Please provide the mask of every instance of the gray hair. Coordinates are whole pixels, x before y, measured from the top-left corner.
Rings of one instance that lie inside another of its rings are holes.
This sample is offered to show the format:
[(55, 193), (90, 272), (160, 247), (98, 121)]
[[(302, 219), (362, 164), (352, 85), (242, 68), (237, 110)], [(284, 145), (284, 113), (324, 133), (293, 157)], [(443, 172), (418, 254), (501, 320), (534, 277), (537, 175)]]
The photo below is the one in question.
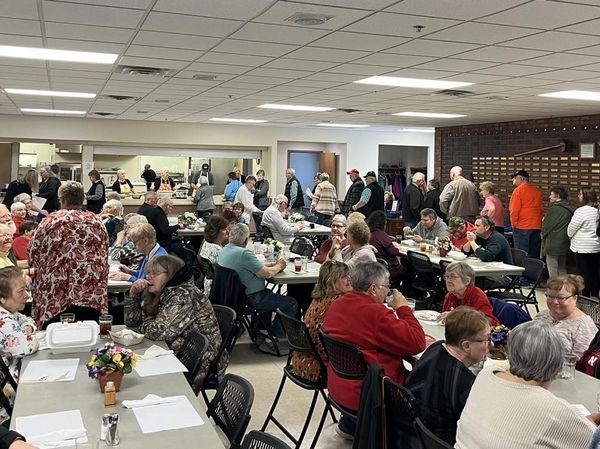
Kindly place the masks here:
[(106, 192), (105, 197), (107, 201), (112, 200), (120, 200), (120, 195), (118, 192), (112, 191), (108, 191), (110, 192)]
[(240, 223), (236, 223), (232, 228), (229, 233), (229, 242), (237, 246), (244, 247), (249, 236), (249, 229), (247, 225)]
[(200, 176), (199, 179), (199, 184), (202, 185), (207, 185), (209, 183), (208, 178), (209, 177), (204, 176)]
[(83, 186), (79, 182), (73, 181), (66, 181), (59, 187), (58, 192), (58, 198), (63, 209), (67, 206), (72, 207), (79, 207), (83, 205), (84, 198), (85, 198)]
[(320, 172), (319, 179), (322, 181), (328, 181), (330, 177), (328, 173), (326, 172), (322, 172), (321, 174)]
[(117, 176), (122, 175), (126, 175), (126, 171), (122, 169), (118, 169), (120, 170), (117, 170)]
[(389, 273), (386, 267), (385, 267), (378, 262), (369, 261), (356, 264), (351, 270), (352, 287), (356, 291), (366, 293), (372, 284), (383, 285), (389, 280)]
[(288, 171), (293, 175), (297, 174), (296, 173), (295, 169), (293, 168), (289, 168), (285, 171), (288, 172)]
[(451, 168), (450, 173), (452, 174), (461, 176), (463, 171), (462, 167), (458, 166), (455, 166)]
[(123, 205), (120, 200), (111, 199), (104, 204), (103, 209), (104, 210), (110, 210), (114, 212), (116, 216), (122, 216), (123, 214)]
[(421, 172), (417, 172), (413, 174), (412, 178), (412, 182), (415, 183), (420, 180), (425, 180), (425, 175)]
[(565, 349), (558, 333), (549, 323), (539, 320), (535, 320), (518, 325), (509, 334), (507, 346), (511, 374), (528, 381), (534, 381), (542, 383), (554, 380), (562, 369), (565, 355)]
[(278, 194), (274, 199), (272, 204), (279, 205), (283, 202), (289, 203), (287, 197), (283, 194)]
[(164, 197), (160, 197), (157, 202), (157, 205), (162, 208), (164, 206), (171, 206), (174, 204), (172, 199), (170, 198)]
[(21, 202), (16, 201), (11, 205), (10, 210), (10, 212), (13, 213), (20, 210), (26, 210), (26, 206), (25, 204)]
[(29, 194), (25, 193), (22, 193), (15, 196), (14, 199), (15, 202), (20, 202), (24, 203), (27, 201), (33, 200)]
[(143, 223), (148, 223), (147, 217), (139, 214), (128, 214), (125, 221), (128, 227), (133, 227)]
[(475, 273), (472, 267), (468, 263), (464, 262), (453, 262), (447, 266), (446, 270), (446, 274), (455, 274), (461, 278), (465, 284), (472, 286), (475, 282)]
[(426, 217), (430, 217), (435, 221), (437, 218), (437, 214), (434, 209), (429, 208), (425, 208), (421, 210), (420, 215), (422, 218)]

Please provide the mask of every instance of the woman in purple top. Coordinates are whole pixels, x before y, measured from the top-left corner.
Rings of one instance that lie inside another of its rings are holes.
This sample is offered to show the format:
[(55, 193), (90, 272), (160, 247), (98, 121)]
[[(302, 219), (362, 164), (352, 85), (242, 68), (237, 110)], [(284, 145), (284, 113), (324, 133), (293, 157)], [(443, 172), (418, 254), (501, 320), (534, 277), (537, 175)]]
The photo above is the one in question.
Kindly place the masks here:
[(387, 219), (384, 211), (374, 211), (368, 218), (367, 223), (371, 231), (370, 244), (377, 249), (377, 258), (385, 260), (388, 266), (391, 280), (395, 283), (399, 281), (402, 276), (403, 268), (398, 259), (399, 254), (399, 250), (388, 234), (384, 231)]

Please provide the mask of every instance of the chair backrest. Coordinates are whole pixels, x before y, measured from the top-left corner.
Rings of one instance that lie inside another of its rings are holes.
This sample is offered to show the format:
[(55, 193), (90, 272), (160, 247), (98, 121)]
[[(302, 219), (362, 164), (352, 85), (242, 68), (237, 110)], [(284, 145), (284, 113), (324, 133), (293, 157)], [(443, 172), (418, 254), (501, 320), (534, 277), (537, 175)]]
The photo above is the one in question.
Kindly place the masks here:
[(212, 417), (218, 427), (222, 430), (229, 440), (232, 446), (237, 447), (240, 443), (250, 420), (250, 411), (252, 407), (254, 399), (254, 391), (252, 385), (245, 379), (239, 376), (232, 374), (226, 374), (223, 381), (218, 388), (216, 393), (209, 405), (207, 412), (208, 416)]
[(395, 382), (386, 375), (383, 379), (383, 393), (386, 424), (388, 429), (398, 430), (412, 434), (414, 431), (414, 423), (416, 418), (420, 417), (419, 409), (415, 399), (411, 392), (401, 385)]
[(597, 326), (600, 325), (600, 313), (598, 310), (598, 306), (600, 302), (596, 299), (591, 298), (580, 295), (578, 295), (577, 300), (577, 307), (589, 315)]
[(441, 270), (442, 275), (446, 275), (445, 274), (447, 267), (454, 261), (452, 261), (441, 259), (439, 262), (440, 272)]
[(529, 280), (530, 282), (535, 283), (531, 286), (532, 292), (537, 288), (545, 268), (545, 264), (542, 260), (526, 257), (523, 263), (523, 266), (525, 269), (523, 276)]
[(198, 255), (198, 259), (200, 270), (204, 276), (205, 279), (214, 279), (214, 268), (212, 262), (208, 259), (204, 257)]
[(184, 373), (191, 386), (200, 368), (204, 353), (209, 343), (207, 338), (203, 335), (195, 330), (193, 330), (188, 333), (180, 350), (178, 351), (177, 356), (179, 359), (188, 370), (188, 372)]
[(315, 215), (312, 215), (307, 217), (306, 221), (313, 223), (317, 223), (318, 219), (319, 218)]
[(429, 430), (419, 418), (415, 418), (415, 430), (419, 439), (421, 443), (422, 449), (452, 449), (453, 447), (438, 437)]
[(281, 440), (267, 433), (255, 430), (250, 432), (245, 436), (241, 449), (291, 449), (291, 447)]
[(265, 239), (274, 239), (273, 233), (272, 232), (270, 228), (264, 225), (261, 225), (260, 228)]
[(528, 256), (527, 252), (521, 249), (511, 247), (511, 251), (513, 260), (513, 264), (517, 266), (524, 266), (524, 261), (527, 257)]
[(381, 257), (376, 257), (376, 261), (387, 269), (389, 266), (387, 261)]
[(4, 387), (9, 383), (12, 387), (13, 391), (17, 392), (17, 384), (12, 376), (8, 367), (5, 363), (1, 356), (0, 359), (0, 404), (6, 411), (9, 416), (11, 416), (13, 411), (12, 407), (8, 398), (4, 392)]
[(222, 266), (218, 264), (214, 264), (214, 277), (209, 296), (209, 300), (213, 305), (218, 304), (225, 305), (233, 309), (239, 315), (245, 306), (246, 300), (245, 286), (242, 284), (236, 271)]
[(361, 350), (353, 345), (329, 336), (321, 329), (320, 334), (324, 349), (329, 361), (329, 365), (333, 370), (335, 374), (341, 378), (349, 380), (359, 380), (364, 378), (367, 372), (367, 367)]
[(309, 239), (305, 237), (301, 236), (294, 238), (290, 246), (290, 252), (298, 254), (301, 254), (297, 251), (299, 251), (302, 244), (311, 243)]
[(230, 346), (238, 329), (237, 313), (232, 308), (223, 305), (215, 304), (213, 307), (219, 326), (222, 342), (222, 349), (219, 350), (220, 353), (215, 360), (218, 360), (225, 349), (230, 350)]
[(412, 267), (416, 273), (433, 273), (433, 266), (429, 257), (425, 254), (410, 250), (407, 252), (407, 256)]
[(326, 367), (310, 335), (308, 328), (304, 322), (285, 314), (278, 309), (277, 312), (278, 317), (287, 335), (289, 346), (292, 352), (296, 351), (300, 353), (311, 353), (320, 366), (320, 371), (322, 375), (325, 375)]
[(489, 297), (489, 300), (492, 305), (493, 311), (493, 315), (504, 325), (511, 329), (525, 322), (531, 321), (531, 316), (524, 310), (516, 304), (492, 297)]

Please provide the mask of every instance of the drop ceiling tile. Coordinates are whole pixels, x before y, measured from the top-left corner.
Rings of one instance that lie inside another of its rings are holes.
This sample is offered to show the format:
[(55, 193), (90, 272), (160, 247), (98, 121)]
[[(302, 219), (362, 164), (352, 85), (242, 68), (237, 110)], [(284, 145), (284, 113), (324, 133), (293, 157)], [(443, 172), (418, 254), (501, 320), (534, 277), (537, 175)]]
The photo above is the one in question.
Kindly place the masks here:
[(371, 76), (382, 75), (386, 74), (390, 71), (390, 67), (386, 67), (371, 65), (349, 63), (347, 64), (342, 64), (335, 67), (324, 72), (331, 73), (336, 73), (356, 75)]
[(537, 67), (524, 65), (514, 64), (502, 64), (495, 67), (479, 70), (474, 73), (488, 74), (500, 76), (523, 76), (532, 75), (538, 73), (547, 72), (551, 70), (546, 67)]
[(36, 0), (20, 0), (16, 1), (6, 1), (0, 2), (0, 17), (38, 20), (39, 16), (38, 15)]
[[(552, 83), (552, 80), (546, 79), (542, 79), (532, 78), (537, 75), (532, 75), (532, 77), (521, 77), (509, 78), (489, 83), (482, 86), (483, 90), (489, 86), (499, 86), (508, 88), (513, 87), (533, 87), (546, 85)], [(542, 76), (547, 74), (543, 74)]]
[(239, 82), (245, 82), (264, 85), (269, 86), (275, 86), (280, 85), (289, 81), (289, 80), (284, 78), (262, 77), (246, 75), (241, 75), (235, 79)]
[(39, 21), (30, 20), (26, 20), (7, 18), (0, 18), (0, 29), (3, 34), (10, 34), (30, 36), (41, 36), (41, 30)]
[(331, 62), (337, 62), (342, 63), (364, 57), (368, 54), (367, 52), (347, 50), (338, 49), (333, 51), (324, 48), (312, 47), (303, 47), (286, 55), (287, 58), (291, 58), (313, 60)]
[(69, 3), (92, 4), (102, 6), (108, 6), (125, 8), (142, 9), (146, 9), (152, 2), (152, 0), (52, 0), (57, 1)]
[[(562, 27), (589, 19), (597, 16), (600, 12), (597, 8), (590, 6), (578, 5), (575, 9), (572, 5), (556, 2), (549, 2), (545, 0), (535, 0), (500, 13), (485, 17), (481, 20), (485, 22), (550, 30), (555, 28)], [(539, 13), (543, 10), (543, 14)]]
[(263, 65), (263, 67), (268, 68), (284, 69), (293, 70), (304, 70), (309, 66), (311, 70), (318, 71), (326, 70), (336, 66), (338, 63), (330, 63), (322, 61), (311, 61), (287, 58), (279, 58), (274, 60)]
[(263, 68), (257, 68), (246, 74), (256, 76), (264, 76), (284, 78), (292, 79), (296, 79), (303, 78), (315, 72), (311, 71), (287, 70), (283, 69)]
[(165, 47), (186, 49), (199, 50), (208, 50), (220, 41), (218, 38), (202, 36), (195, 36), (183, 34), (170, 33), (150, 31), (139, 31), (136, 35), (132, 43), (138, 45), (146, 45), (158, 47)]
[(430, 57), (424, 57), (409, 55), (404, 55), (385, 53), (376, 53), (353, 61), (354, 63), (372, 65), (377, 65), (396, 68), (400, 68), (414, 66), (434, 60)]
[(429, 35), (429, 38), (434, 39), (453, 41), (460, 42), (484, 44), (495, 44), (501, 42), (519, 38), (539, 32), (538, 30), (499, 25), (469, 22)]
[(236, 75), (245, 73), (252, 69), (252, 67), (240, 66), (236, 66), (224, 64), (215, 64), (207, 63), (195, 62), (186, 67), (186, 75), (181, 74), (184, 72), (177, 73), (176, 77), (192, 77), (195, 73), (212, 74), (232, 74)]
[[(48, 38), (57, 38), (96, 42), (96, 41), (103, 42), (128, 43), (133, 35), (134, 30), (129, 29), (82, 25), (61, 23), (45, 22), (45, 33)], [(90, 43), (90, 51), (93, 51), (93, 43)]]
[(587, 63), (600, 63), (600, 57), (562, 53), (556, 53), (554, 54), (531, 59), (523, 63), (539, 66), (548, 67), (568, 68), (572, 67), (581, 66)]
[(308, 4), (289, 1), (279, 1), (265, 12), (252, 21), (256, 22), (278, 24), (286, 24), (296, 26), (293, 22), (285, 20), (295, 14), (300, 13), (318, 14), (333, 17), (320, 25), (311, 26), (312, 29), (337, 30), (364, 17), (370, 13), (364, 10), (352, 9), (348, 4), (341, 8), (314, 4)]
[[(414, 38), (428, 35), (460, 23), (459, 21), (453, 20), (435, 18), (409, 15), (379, 12), (346, 27), (343, 31), (349, 31), (371, 33), (375, 31), (379, 34)], [(425, 27), (418, 33), (413, 27), (420, 24)]]
[(56, 49), (80, 51), (89, 51), (120, 54), (125, 50), (126, 46), (122, 44), (102, 42), (95, 42), (66, 39), (47, 38), (46, 41), (47, 47)]
[(501, 63), (507, 63), (519, 61), (546, 55), (549, 53), (543, 51), (512, 48), (496, 46), (491, 46), (462, 53), (456, 57), (463, 59), (486, 61)]
[(252, 41), (267, 42), (304, 45), (326, 34), (328, 31), (324, 30), (294, 26), (290, 26), (256, 23), (247, 23), (229, 38)]
[(243, 24), (239, 21), (211, 18), (156, 12), (151, 12), (142, 25), (142, 30), (146, 30), (168, 32), (197, 35), (219, 37), (224, 37), (233, 32)]
[(582, 70), (568, 69), (562, 69), (535, 75), (531, 75), (531, 78), (541, 80), (575, 81), (580, 80), (597, 79), (598, 74), (591, 70), (587, 70), (588, 66), (584, 66)]
[(493, 82), (498, 80), (502, 80), (507, 78), (507, 76), (499, 75), (494, 75), (475, 73), (469, 73), (453, 75), (444, 78), (444, 80), (452, 81), (456, 81), (471, 82), (476, 84), (480, 83), (484, 83)]
[(324, 89), (339, 85), (339, 82), (334, 82), (318, 80), (311, 80), (302, 79), (298, 80), (295, 80), (285, 84), (285, 85), (304, 87), (319, 89)]
[(237, 0), (221, 0), (215, 2), (192, 0), (158, 0), (153, 9), (157, 11), (176, 13), (190, 15), (242, 20), (248, 20), (254, 17), (273, 3), (273, 0), (245, 0), (241, 2)]
[(144, 14), (144, 12), (140, 10), (112, 7), (96, 6), (85, 4), (81, 4), (75, 7), (71, 3), (55, 2), (43, 0), (42, 5), (44, 20), (48, 22), (56, 22), (127, 28), (135, 29), (138, 25)]
[(138, 57), (130, 56), (122, 56), (117, 62), (121, 65), (129, 65), (138, 66), (153, 67), (171, 69), (181, 69), (188, 65), (189, 62), (166, 59), (154, 59)]
[(386, 73), (387, 76), (393, 76), (409, 78), (434, 79), (444, 79), (457, 74), (456, 72), (449, 71), (427, 70), (422, 69), (418, 68), (410, 68), (406, 69), (394, 70)]
[(108, 73), (112, 70), (112, 66), (107, 64), (99, 64), (77, 63), (73, 62), (53, 61), (48, 61), (47, 64), (50, 69), (69, 70), (69, 69), (76, 70), (88, 71), (100, 73)]
[[(600, 19), (595, 19), (593, 20), (589, 20), (585, 22), (565, 27), (561, 28), (560, 27), (560, 31), (593, 35), (599, 36), (600, 32), (598, 28), (600, 25)], [(600, 12), (597, 12), (596, 15), (597, 16)], [(597, 6), (600, 5), (597, 2)]]
[(478, 44), (472, 44), (434, 40), (418, 38), (404, 44), (385, 50), (386, 53), (392, 53), (412, 55), (440, 57), (445, 57), (457, 54), (480, 47)]
[(24, 36), (4, 34), (0, 34), (0, 45), (10, 45), (26, 47), (43, 47), (43, 42), (41, 36)]
[(303, 78), (303, 79), (310, 80), (327, 81), (336, 82), (339, 84), (351, 83), (360, 78), (355, 75), (347, 75), (336, 73), (332, 73), (320, 72)]
[(173, 59), (183, 61), (193, 61), (199, 57), (202, 53), (202, 51), (187, 50), (181, 49), (158, 47), (135, 45), (130, 45), (125, 54), (127, 56), (145, 57), (163, 59)]
[(290, 52), (298, 48), (298, 46), (294, 45), (250, 41), (240, 40), (228, 39), (216, 46), (213, 50), (218, 52), (233, 53), (244, 53), (249, 55), (262, 56), (278, 57)]
[(441, 70), (459, 72), (463, 72), (479, 70), (497, 65), (498, 63), (478, 61), (474, 61), (463, 59), (444, 58), (418, 65), (414, 68), (422, 69)]
[(330, 34), (312, 43), (311, 46), (339, 49), (359, 50), (368, 51), (378, 51), (390, 48), (401, 44), (408, 41), (408, 38), (396, 37), (362, 33), (355, 33), (342, 31), (338, 31)]
[(199, 58), (197, 62), (207, 63), (228, 64), (233, 65), (248, 66), (252, 67), (259, 66), (273, 60), (273, 57), (233, 53), (222, 53), (214, 51), (211, 51)]
[(419, 0), (404, 0), (393, 5), (387, 8), (386, 11), (399, 13), (448, 18), (462, 20), (470, 20), (479, 17), (495, 13), (527, 2), (529, 0), (504, 0), (500, 2), (493, 0), (463, 0), (459, 1), (451, 0), (437, 0), (434, 2), (430, 2)]
[(578, 69), (588, 71), (596, 72), (600, 71), (600, 64), (598, 63), (594, 64), (591, 64), (578, 67)]
[(502, 44), (503, 46), (512, 47), (553, 51), (564, 51), (571, 50), (583, 47), (587, 47), (598, 44), (598, 38), (593, 36), (588, 36), (579, 34), (550, 31), (505, 42)]

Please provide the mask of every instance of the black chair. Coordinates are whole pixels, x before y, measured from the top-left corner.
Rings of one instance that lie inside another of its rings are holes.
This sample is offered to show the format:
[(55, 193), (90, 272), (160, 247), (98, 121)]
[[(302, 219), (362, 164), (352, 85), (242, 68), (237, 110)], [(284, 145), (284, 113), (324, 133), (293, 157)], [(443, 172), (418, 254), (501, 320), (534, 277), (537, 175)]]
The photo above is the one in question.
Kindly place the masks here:
[(253, 220), (254, 218), (256, 232), (255, 233), (253, 241), (256, 242), (263, 242), (265, 237), (263, 233), (263, 229), (261, 225), (262, 221), (262, 213), (253, 212), (252, 215)]
[(400, 447), (413, 447), (417, 446), (416, 437), (414, 427), (415, 420), (420, 417), (419, 409), (415, 399), (410, 391), (387, 376), (383, 376), (383, 411), (385, 426), (384, 438), (387, 443), (387, 447), (398, 447), (398, 443), (401, 442)]
[(292, 449), (288, 445), (281, 440), (267, 433), (258, 431), (250, 431), (246, 436), (240, 449)]
[[(277, 392), (270, 410), (261, 429), (263, 432), (267, 427), (269, 422), (273, 422), (293, 443), (296, 449), (300, 448), (313, 415), (315, 406), (319, 395), (323, 397), (325, 404), (321, 421), (327, 413), (331, 413), (334, 422), (337, 422), (325, 393), (327, 387), (326, 374), (326, 368), (313, 341), (310, 336), (307, 326), (301, 321), (287, 315), (278, 310), (278, 318), (286, 332), (290, 348), (290, 352), (286, 365), (283, 369), (283, 375)], [(290, 432), (274, 415), (287, 378), (302, 389), (313, 391), (313, 397), (302, 429), (298, 437), (293, 436)], [(292, 358), (294, 353), (303, 354), (311, 354), (318, 363), (320, 370), (320, 377), (315, 381), (309, 381), (295, 374), (292, 368)], [(311, 445), (311, 449), (315, 447), (322, 430), (319, 426)]]
[(297, 254), (301, 256), (311, 258), (315, 250), (313, 244), (308, 238), (304, 237), (296, 237), (290, 246), (290, 252)]
[(528, 255), (526, 251), (516, 248), (512, 248), (511, 246), (511, 251), (513, 260), (513, 264), (517, 266), (524, 266), (524, 262)]
[(442, 280), (441, 276), (437, 273), (429, 257), (425, 254), (410, 250), (407, 253), (409, 264), (416, 276), (416, 280), (410, 284), (413, 288), (422, 293), (422, 300), (425, 300), (432, 309), (441, 309), (441, 305), (446, 291), (445, 284)]
[(307, 217), (306, 221), (310, 222), (311, 223), (317, 223), (318, 221), (318, 217), (315, 215), (311, 215)]
[(202, 275), (202, 291), (204, 288), (204, 279), (213, 280), (214, 278), (214, 268), (212, 262), (208, 259), (202, 256), (198, 256), (199, 269)]
[(538, 313), (539, 311), (539, 306), (536, 295), (536, 289), (539, 284), (545, 268), (545, 263), (539, 259), (529, 258), (524, 259), (524, 266), (525, 270), (522, 276), (532, 283), (530, 292), (526, 295), (524, 293), (513, 291), (492, 291), (486, 292), (487, 295), (506, 301), (515, 303), (525, 310), (529, 314), (530, 314), (526, 305), (533, 305)]
[(250, 413), (254, 399), (254, 391), (252, 385), (245, 379), (239, 376), (232, 374), (226, 374), (214, 397), (209, 404), (207, 412), (207, 416), (212, 417), (215, 423), (224, 433), (230, 442), (232, 448), (239, 448), (243, 437), (251, 417)]
[(591, 298), (580, 295), (578, 295), (577, 300), (577, 307), (583, 311), (590, 316), (598, 328), (600, 329), (600, 313), (598, 310), (599, 300)]
[(207, 338), (195, 330), (188, 333), (181, 348), (177, 353), (177, 357), (188, 370), (184, 374), (189, 384), (193, 387), (194, 380), (199, 371), (203, 357), (203, 355), (209, 343)]
[(439, 265), (442, 276), (444, 276), (447, 268), (449, 265), (453, 263), (453, 261), (451, 261), (442, 259), (439, 261)]
[(8, 398), (4, 392), (4, 389), (7, 384), (10, 384), (14, 392), (18, 391), (17, 390), (17, 384), (10, 372), (8, 367), (5, 363), (1, 356), (0, 359), (0, 404), (6, 411), (10, 418), (12, 415), (13, 409)]
[(422, 449), (453, 449), (453, 447), (438, 437), (429, 430), (419, 418), (415, 418), (415, 431), (421, 444)]
[[(329, 364), (336, 375), (343, 379), (350, 380), (363, 380), (367, 372), (367, 367), (361, 350), (353, 345), (334, 338), (328, 335), (321, 329), (319, 334), (322, 341), (325, 352), (327, 355)], [(332, 406), (350, 419), (356, 422), (357, 418), (357, 411), (348, 408), (338, 403), (328, 395), (328, 400)], [(321, 428), (324, 422), (325, 416), (323, 414), (319, 428)]]
[(271, 229), (264, 225), (261, 225), (260, 229), (265, 240), (266, 239), (274, 239)]
[[(236, 312), (232, 309), (223, 305), (213, 305), (213, 309), (215, 313), (219, 326), (220, 333), (222, 341), (215, 358), (209, 366), (205, 379), (198, 389), (201, 393), (206, 404), (210, 402), (206, 393), (207, 390), (217, 390), (219, 383), (219, 371), (220, 361), (226, 350), (230, 355), (238, 334), (238, 325)], [(193, 390), (197, 396), (198, 391)]]

